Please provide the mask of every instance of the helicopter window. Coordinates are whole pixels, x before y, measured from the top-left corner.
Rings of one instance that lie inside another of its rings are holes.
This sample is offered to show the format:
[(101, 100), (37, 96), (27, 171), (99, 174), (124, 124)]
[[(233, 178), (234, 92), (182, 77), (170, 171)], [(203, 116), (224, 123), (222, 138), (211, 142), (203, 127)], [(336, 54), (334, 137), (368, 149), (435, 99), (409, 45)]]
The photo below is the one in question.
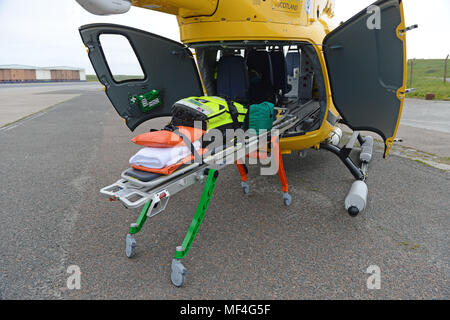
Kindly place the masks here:
[(128, 39), (124, 36), (116, 34), (101, 34), (100, 37), (101, 46), (111, 73), (115, 81), (118, 82), (129, 80), (140, 80), (145, 78), (144, 73), (136, 55)]

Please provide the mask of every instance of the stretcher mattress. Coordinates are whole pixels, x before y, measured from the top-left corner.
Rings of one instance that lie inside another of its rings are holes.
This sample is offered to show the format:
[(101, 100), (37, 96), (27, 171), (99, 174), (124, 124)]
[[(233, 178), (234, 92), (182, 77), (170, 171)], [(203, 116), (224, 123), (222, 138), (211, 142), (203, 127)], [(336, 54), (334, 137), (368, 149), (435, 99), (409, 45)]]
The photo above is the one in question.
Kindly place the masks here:
[[(144, 182), (149, 182), (166, 175), (150, 172), (140, 170), (132, 168), (130, 168), (124, 172), (124, 175), (138, 180)], [(177, 169), (181, 169), (187, 166), (187, 164), (185, 164), (181, 166)]]

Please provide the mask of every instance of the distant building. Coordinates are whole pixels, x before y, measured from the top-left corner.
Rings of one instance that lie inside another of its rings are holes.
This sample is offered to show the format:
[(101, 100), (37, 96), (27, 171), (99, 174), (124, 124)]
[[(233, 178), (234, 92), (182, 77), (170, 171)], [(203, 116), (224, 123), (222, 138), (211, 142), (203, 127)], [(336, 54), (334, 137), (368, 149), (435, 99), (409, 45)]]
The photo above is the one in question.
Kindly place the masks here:
[(86, 81), (85, 69), (62, 66), (52, 67), (37, 67), (21, 65), (0, 65), (0, 83), (23, 82), (42, 82), (65, 81)]

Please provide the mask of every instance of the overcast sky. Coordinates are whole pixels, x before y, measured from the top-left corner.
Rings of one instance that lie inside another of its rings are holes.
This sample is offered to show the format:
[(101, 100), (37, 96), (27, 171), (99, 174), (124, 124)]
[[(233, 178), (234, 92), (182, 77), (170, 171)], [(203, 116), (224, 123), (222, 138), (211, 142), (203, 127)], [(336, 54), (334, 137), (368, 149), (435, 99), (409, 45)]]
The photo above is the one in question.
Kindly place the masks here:
[[(78, 27), (85, 24), (99, 22), (115, 23), (130, 26), (154, 33), (179, 41), (178, 25), (174, 16), (134, 7), (126, 14), (106, 17), (93, 15), (85, 11), (73, 0), (0, 0), (0, 65), (7, 64), (21, 64), (37, 66), (49, 66), (64, 65), (85, 68), (88, 74), (92, 75), (93, 71), (78, 32)], [(408, 58), (443, 58), (450, 53), (450, 37), (448, 33), (450, 29), (450, 0), (403, 0), (407, 25), (418, 23), (420, 29), (408, 32)], [(374, 0), (336, 0), (336, 22), (344, 21), (374, 2)]]

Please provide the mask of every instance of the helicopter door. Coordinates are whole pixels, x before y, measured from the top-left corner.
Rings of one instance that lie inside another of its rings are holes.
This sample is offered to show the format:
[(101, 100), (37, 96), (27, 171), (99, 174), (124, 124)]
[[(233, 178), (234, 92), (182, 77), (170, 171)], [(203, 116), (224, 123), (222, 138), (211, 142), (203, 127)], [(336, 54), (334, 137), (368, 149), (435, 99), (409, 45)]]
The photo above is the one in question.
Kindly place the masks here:
[[(129, 27), (111, 24), (91, 24), (80, 27), (80, 34), (85, 45), (88, 49), (89, 57), (100, 82), (105, 86), (107, 95), (117, 111), (131, 131), (145, 121), (153, 118), (171, 115), (172, 105), (178, 100), (191, 96), (202, 96), (203, 92), (196, 65), (190, 50), (180, 43), (153, 34)], [(143, 75), (134, 79), (121, 81), (113, 75), (107, 61), (101, 42), (102, 35), (120, 35), (125, 37), (131, 46), (142, 69)]]
[(327, 35), (324, 40), (324, 52), (334, 104), (347, 125), (354, 130), (365, 130), (377, 133), (385, 140), (385, 158), (393, 142), (401, 115), (406, 87), (406, 42), (405, 33), (401, 32), (405, 27), (402, 0), (381, 0), (356, 15)]

